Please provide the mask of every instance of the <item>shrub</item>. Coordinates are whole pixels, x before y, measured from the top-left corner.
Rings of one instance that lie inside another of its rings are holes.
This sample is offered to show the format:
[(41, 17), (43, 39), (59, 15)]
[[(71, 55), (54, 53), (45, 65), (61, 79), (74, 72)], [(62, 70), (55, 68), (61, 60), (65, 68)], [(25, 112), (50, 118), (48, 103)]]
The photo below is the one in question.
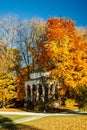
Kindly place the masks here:
[(78, 85), (80, 86), (76, 86), (78, 87), (74, 90), (74, 96), (76, 101), (77, 101), (79, 109), (87, 110), (87, 86), (86, 85), (82, 86)]
[(66, 99), (65, 102), (65, 106), (68, 108), (73, 108), (75, 104), (75, 100), (73, 99)]

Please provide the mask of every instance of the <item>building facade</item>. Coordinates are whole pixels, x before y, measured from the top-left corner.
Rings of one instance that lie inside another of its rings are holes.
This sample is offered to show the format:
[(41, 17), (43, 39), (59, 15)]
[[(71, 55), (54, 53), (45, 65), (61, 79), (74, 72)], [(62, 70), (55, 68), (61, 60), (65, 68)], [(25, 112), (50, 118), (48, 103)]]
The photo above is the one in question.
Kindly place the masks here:
[(24, 107), (27, 107), (29, 101), (33, 102), (35, 104), (39, 102), (43, 102), (43, 103), (50, 100), (50, 99), (54, 99), (55, 101), (57, 91), (59, 86), (57, 85), (59, 84), (56, 84), (55, 80), (50, 79), (50, 73), (52, 72), (37, 72), (39, 73), (34, 73), (30, 74), (30, 80), (25, 82), (25, 102)]

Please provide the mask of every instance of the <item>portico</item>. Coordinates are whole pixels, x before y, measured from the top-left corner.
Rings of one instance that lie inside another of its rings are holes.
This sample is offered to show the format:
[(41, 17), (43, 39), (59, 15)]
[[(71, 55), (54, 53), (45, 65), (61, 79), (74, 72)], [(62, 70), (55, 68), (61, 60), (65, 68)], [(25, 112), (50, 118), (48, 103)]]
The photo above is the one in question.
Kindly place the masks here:
[(50, 72), (41, 72), (37, 73), (32, 73), (30, 76), (30, 80), (25, 82), (25, 102), (24, 106), (26, 107), (29, 100), (30, 101), (34, 103), (37, 102), (35, 103), (42, 101), (40, 102), (45, 102), (47, 100), (51, 100), (49, 99), (54, 98), (55, 100), (55, 96), (56, 86), (55, 81), (50, 79)]

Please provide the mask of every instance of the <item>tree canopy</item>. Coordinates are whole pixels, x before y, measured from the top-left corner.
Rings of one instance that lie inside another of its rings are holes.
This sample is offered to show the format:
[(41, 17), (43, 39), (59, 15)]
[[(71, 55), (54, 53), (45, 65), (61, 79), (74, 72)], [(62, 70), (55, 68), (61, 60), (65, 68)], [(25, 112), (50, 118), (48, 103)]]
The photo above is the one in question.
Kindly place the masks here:
[(10, 17), (0, 19), (0, 101), (1, 99), (4, 103), (5, 100), (10, 100), (11, 98), (15, 98), (24, 99), (24, 81), (29, 80), (29, 76), (31, 72), (38, 71), (51, 71), (51, 78), (56, 80), (58, 81), (60, 86), (62, 87), (64, 92), (69, 88), (77, 88), (78, 85), (83, 86), (87, 85), (87, 32), (87, 28), (80, 27), (76, 27), (74, 22), (70, 19), (62, 18), (49, 18), (45, 23), (44, 21), (40, 19), (36, 19), (26, 20), (21, 21), (17, 18), (12, 17), (8, 16)]
[(87, 84), (87, 79), (86, 81), (87, 75), (87, 52), (86, 47), (87, 49), (86, 39), (81, 36), (78, 32), (75, 26), (75, 24), (71, 19), (59, 18), (50, 18), (46, 23), (47, 32), (44, 38), (44, 41), (39, 43), (39, 54), (37, 58), (37, 62), (39, 66), (40, 67), (46, 70), (49, 70), (49, 68), (52, 72), (52, 78), (57, 79), (57, 80), (62, 79), (64, 88), (65, 87), (77, 87), (75, 86), (79, 85), (83, 86), (85, 84)]

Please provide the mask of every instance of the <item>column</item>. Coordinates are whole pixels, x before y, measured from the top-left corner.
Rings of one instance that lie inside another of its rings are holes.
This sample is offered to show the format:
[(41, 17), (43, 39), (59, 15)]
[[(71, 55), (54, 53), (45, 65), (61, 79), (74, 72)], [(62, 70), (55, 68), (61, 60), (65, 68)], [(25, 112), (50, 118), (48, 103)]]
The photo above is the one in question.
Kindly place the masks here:
[(40, 100), (39, 99), (39, 85), (36, 85), (36, 101)]
[(25, 85), (25, 100), (24, 107), (27, 107), (28, 96), (27, 87), (28, 87), (26, 83)]
[(45, 89), (43, 85), (42, 87), (42, 100), (44, 103), (45, 99)]
[(31, 84), (30, 89), (30, 97), (32, 103), (33, 100), (33, 86)]
[(50, 99), (50, 83), (48, 86), (48, 99)]
[(55, 90), (56, 85), (54, 83), (52, 86), (53, 88), (52, 89), (53, 99), (55, 99), (55, 92), (56, 88)]

